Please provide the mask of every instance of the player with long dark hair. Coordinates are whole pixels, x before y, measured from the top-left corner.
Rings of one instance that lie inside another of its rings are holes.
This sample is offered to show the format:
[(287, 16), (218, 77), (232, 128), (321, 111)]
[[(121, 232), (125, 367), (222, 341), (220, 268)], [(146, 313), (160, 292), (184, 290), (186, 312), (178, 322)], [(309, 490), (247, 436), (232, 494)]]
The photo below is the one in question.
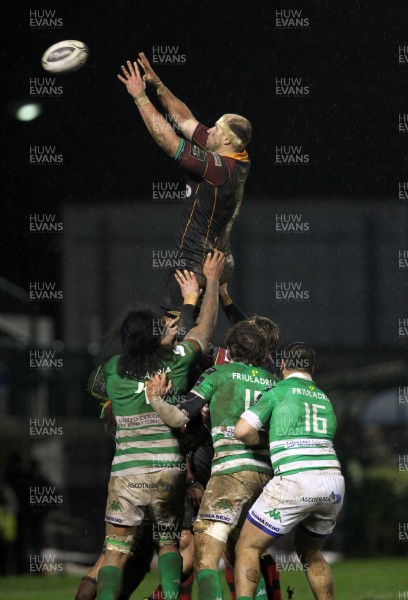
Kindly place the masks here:
[(153, 310), (138, 309), (128, 314), (120, 328), (123, 352), (107, 361), (103, 370), (107, 396), (111, 401), (116, 421), (116, 450), (112, 464), (105, 518), (106, 532), (104, 558), (98, 574), (97, 597), (102, 600), (117, 600), (122, 586), (123, 570), (129, 556), (137, 527), (141, 524), (148, 507), (153, 519), (153, 536), (159, 548), (159, 572), (164, 595), (171, 598), (178, 594), (182, 560), (178, 549), (185, 496), (185, 464), (177, 438), (171, 430), (160, 418), (149, 403), (145, 393), (145, 384), (153, 372), (169, 373), (174, 381), (177, 394), (184, 394), (187, 388), (189, 372), (199, 359), (201, 352), (206, 350), (217, 317), (219, 277), (224, 263), (223, 253), (208, 254), (204, 267), (207, 285), (200, 313), (199, 324), (187, 334), (185, 340), (172, 348), (164, 323), (157, 321)]

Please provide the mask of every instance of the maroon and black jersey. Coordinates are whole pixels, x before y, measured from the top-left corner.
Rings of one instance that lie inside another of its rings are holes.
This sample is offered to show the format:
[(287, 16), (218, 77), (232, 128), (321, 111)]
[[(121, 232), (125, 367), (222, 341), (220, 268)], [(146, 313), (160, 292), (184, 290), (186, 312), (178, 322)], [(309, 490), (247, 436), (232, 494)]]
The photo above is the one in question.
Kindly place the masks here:
[(187, 198), (182, 207), (179, 227), (176, 237), (179, 258), (185, 259), (186, 267), (196, 272), (200, 284), (206, 282), (202, 275), (202, 268), (207, 252), (215, 248), (225, 253), (232, 263), (229, 241), (230, 230), (239, 212), (243, 197), (244, 185), (249, 173), (250, 164), (247, 152), (222, 155), (206, 150), (208, 132), (206, 127), (199, 124), (193, 134), (192, 142), (181, 139), (175, 158), (188, 172), (187, 189)]

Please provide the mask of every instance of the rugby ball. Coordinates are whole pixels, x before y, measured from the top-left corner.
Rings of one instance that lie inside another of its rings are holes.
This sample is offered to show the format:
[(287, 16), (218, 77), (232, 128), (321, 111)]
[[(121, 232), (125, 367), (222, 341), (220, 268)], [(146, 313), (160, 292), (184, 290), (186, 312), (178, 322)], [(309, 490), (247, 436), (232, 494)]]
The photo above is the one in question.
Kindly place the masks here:
[(41, 60), (42, 65), (45, 70), (54, 73), (65, 73), (78, 70), (80, 68), (86, 63), (89, 55), (89, 50), (86, 44), (80, 41), (74, 40), (65, 40), (57, 43), (48, 48), (44, 53)]

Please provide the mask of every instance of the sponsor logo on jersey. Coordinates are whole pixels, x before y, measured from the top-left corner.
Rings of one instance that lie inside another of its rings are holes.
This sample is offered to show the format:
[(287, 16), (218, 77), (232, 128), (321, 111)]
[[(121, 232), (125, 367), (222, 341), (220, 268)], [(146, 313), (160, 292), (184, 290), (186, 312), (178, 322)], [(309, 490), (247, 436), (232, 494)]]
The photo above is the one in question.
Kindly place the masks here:
[[(235, 426), (219, 426), (221, 427), (212, 428), (211, 433), (212, 431), (212, 435), (216, 435), (220, 433), (225, 437), (235, 438)], [(243, 444), (243, 443), (236, 440), (236, 443), (244, 445)]]
[(190, 156), (199, 160), (204, 161), (205, 159), (205, 155), (206, 153), (204, 149), (199, 146), (195, 144), (191, 144), (190, 149)]
[(294, 394), (303, 395), (315, 398), (326, 400), (328, 401), (328, 399), (326, 395), (322, 392), (318, 392), (314, 391), (314, 387), (309, 385), (309, 389), (294, 387), (292, 389), (292, 393)]
[(110, 509), (111, 510), (114, 512), (122, 512), (122, 508), (119, 502), (115, 501), (114, 500), (111, 504)]
[(272, 380), (261, 377), (257, 377), (256, 375), (252, 375), (234, 372), (232, 375), (232, 378), (238, 380), (266, 386), (273, 386), (273, 382)]
[[(117, 425), (122, 429), (131, 429), (136, 428), (140, 426), (153, 425), (162, 425), (163, 423), (159, 417), (156, 413), (145, 413), (145, 414), (126, 417), (120, 417), (116, 416)], [(121, 439), (118, 439), (119, 444)]]
[[(159, 375), (164, 372), (165, 373), (171, 372), (170, 366), (169, 368), (167, 365), (166, 369), (159, 368), (154, 372)], [(145, 380), (150, 379), (153, 373), (151, 373), (147, 372), (144, 377)], [(174, 350), (173, 353), (175, 352)]]

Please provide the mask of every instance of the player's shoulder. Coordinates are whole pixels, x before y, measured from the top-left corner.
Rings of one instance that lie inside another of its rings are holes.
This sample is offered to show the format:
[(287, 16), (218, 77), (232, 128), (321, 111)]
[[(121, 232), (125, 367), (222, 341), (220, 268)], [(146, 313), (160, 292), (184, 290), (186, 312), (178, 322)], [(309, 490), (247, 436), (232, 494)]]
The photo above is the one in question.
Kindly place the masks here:
[(215, 376), (219, 373), (220, 368), (221, 368), (226, 365), (214, 365), (210, 367), (203, 372), (202, 375), (207, 377), (212, 376), (214, 377)]
[(293, 387), (309, 389), (321, 391), (313, 380), (295, 376), (290, 376), (292, 377), (288, 377), (280, 382), (281, 384), (285, 384), (286, 387)]
[(218, 155), (224, 164), (227, 164), (232, 172), (233, 170), (238, 169), (242, 172), (243, 171), (249, 171), (250, 167), (250, 162), (247, 155), (242, 153), (237, 153), (234, 155)]
[(276, 386), (277, 391), (286, 396), (284, 397), (292, 396), (296, 397), (302, 395), (313, 397), (319, 397), (322, 399), (327, 398), (323, 391), (319, 389), (311, 379), (306, 379), (302, 377), (298, 377), (289, 377), (279, 382)]
[(279, 387), (282, 382), (276, 379), (271, 381), (269, 385), (263, 389), (261, 393), (258, 395), (257, 399), (258, 401), (262, 399), (268, 401), (276, 400), (278, 398), (284, 396), (286, 392), (286, 388)]
[(284, 379), (278, 380), (274, 387), (277, 391), (282, 390), (282, 391), (290, 388), (295, 384), (296, 386), (296, 382), (291, 378), (292, 379)]
[(88, 379), (87, 390), (92, 396), (100, 400), (107, 400), (106, 381), (105, 381), (103, 365), (99, 365), (92, 371)]
[(237, 363), (229, 362), (223, 362), (220, 364), (214, 364), (211, 369), (207, 369), (207, 372), (211, 371), (211, 373), (214, 378), (219, 378), (221, 379), (228, 378), (226, 379), (233, 378), (233, 374), (237, 372), (237, 368), (236, 367)]
[(195, 387), (200, 386), (204, 381), (213, 383), (216, 378), (217, 378), (218, 373), (218, 369), (216, 366), (212, 366), (207, 369), (201, 373), (194, 386)]
[(191, 143), (194, 144), (198, 145), (205, 150), (206, 145), (208, 137), (208, 129), (210, 129), (201, 123), (197, 122), (197, 125), (193, 132), (191, 140)]
[(256, 372), (257, 370), (256, 377), (261, 381), (259, 382), (269, 388), (276, 386), (276, 385), (279, 381), (275, 374), (270, 371), (269, 370), (262, 367), (260, 368), (256, 367)]
[(103, 370), (104, 374), (110, 374), (110, 375), (117, 372), (117, 368), (120, 357), (120, 355), (115, 355), (107, 360), (104, 364), (103, 366)]
[(186, 339), (178, 343), (173, 349), (173, 356), (178, 357), (189, 357), (197, 354), (201, 352), (200, 346), (196, 340), (192, 339)]

